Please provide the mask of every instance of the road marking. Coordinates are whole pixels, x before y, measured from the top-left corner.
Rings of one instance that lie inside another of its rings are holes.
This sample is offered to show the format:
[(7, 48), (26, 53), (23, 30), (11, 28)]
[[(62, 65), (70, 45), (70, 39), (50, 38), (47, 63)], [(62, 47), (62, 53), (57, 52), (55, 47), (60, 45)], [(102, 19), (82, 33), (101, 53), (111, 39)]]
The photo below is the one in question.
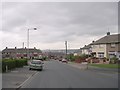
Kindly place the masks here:
[(40, 72), (37, 72), (35, 73), (30, 76), (21, 84), (15, 89), (18, 90), (30, 79), (30, 78), (35, 75), (39, 73)]

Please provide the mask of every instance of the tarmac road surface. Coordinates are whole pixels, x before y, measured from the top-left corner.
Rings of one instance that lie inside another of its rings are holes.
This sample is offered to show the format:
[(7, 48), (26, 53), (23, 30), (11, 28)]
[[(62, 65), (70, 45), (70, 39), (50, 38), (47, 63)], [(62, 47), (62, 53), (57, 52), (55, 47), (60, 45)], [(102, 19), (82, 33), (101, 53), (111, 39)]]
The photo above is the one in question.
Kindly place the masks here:
[(98, 72), (87, 70), (81, 70), (77, 68), (71, 66), (61, 62), (52, 60), (53, 61), (49, 61), (45, 62), (44, 66), (44, 70), (42, 71), (36, 73), (38, 74), (36, 74), (25, 83), (23, 84), (21, 88), (118, 88), (118, 74), (116, 73), (112, 73)]

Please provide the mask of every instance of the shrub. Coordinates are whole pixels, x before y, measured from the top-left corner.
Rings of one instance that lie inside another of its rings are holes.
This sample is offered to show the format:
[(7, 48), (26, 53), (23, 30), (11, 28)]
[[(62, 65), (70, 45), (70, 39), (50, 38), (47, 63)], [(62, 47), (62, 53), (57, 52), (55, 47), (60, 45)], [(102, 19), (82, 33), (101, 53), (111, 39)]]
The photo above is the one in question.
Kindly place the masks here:
[(68, 56), (67, 54), (67, 59), (71, 61), (74, 61), (80, 63), (85, 61), (86, 59), (87, 57), (88, 59), (89, 55), (83, 54), (79, 56), (74, 56), (73, 54), (69, 54)]
[(9, 59), (11, 60), (6, 60), (5, 63), (5, 67), (7, 65), (8, 66), (8, 70), (10, 70), (16, 67), (15, 62), (15, 60), (13, 60)]
[(72, 54), (70, 54), (65, 57), (66, 59), (71, 61), (75, 61), (75, 56)]
[(118, 58), (117, 57), (113, 57), (109, 60), (111, 61), (109, 62), (114, 64), (118, 62)]
[(44, 56), (43, 55), (42, 60), (47, 60), (47, 58), (48, 57)]
[(10, 70), (11, 70), (15, 68), (22, 67), (25, 65), (27, 65), (27, 60), (23, 59), (17, 59), (19, 60), (11, 59), (4, 59), (6, 60), (2, 60), (2, 72), (5, 72), (6, 68), (7, 65), (9, 71)]
[(80, 59), (85, 59), (89, 57), (89, 55), (83, 54), (81, 56), (80, 54)]

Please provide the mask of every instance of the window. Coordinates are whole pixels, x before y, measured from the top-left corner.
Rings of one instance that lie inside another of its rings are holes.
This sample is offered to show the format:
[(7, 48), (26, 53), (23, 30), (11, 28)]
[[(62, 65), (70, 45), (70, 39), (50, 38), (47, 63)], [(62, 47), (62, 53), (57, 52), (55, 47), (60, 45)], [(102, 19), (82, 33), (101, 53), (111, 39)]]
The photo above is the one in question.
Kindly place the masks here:
[(111, 44), (111, 47), (114, 48), (115, 46), (115, 44)]
[(98, 57), (100, 58), (104, 58), (104, 52), (98, 52)]
[(91, 45), (91, 47), (92, 49), (94, 45)]
[(39, 61), (33, 61), (30, 63), (35, 64), (40, 64), (42, 63), (38, 60)]
[(92, 48), (97, 48), (98, 45), (93, 45)]
[(112, 58), (116, 56), (116, 52), (112, 51), (109, 51), (108, 54), (109, 54), (109, 58)]
[(103, 48), (105, 46), (101, 44), (100, 43), (99, 48)]

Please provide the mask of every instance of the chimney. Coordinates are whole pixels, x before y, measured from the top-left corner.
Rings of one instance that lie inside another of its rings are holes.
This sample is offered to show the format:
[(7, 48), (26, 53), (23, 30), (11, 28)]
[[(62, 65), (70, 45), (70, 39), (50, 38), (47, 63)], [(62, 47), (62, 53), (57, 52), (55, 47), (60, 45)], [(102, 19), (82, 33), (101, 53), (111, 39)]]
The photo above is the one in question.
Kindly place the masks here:
[(96, 42), (94, 41), (93, 39), (92, 43)]
[(26, 47), (25, 48), (26, 50)]
[(36, 49), (36, 47), (33, 48)]
[(14, 48), (17, 49), (17, 47)]
[(8, 47), (5, 48), (8, 49)]
[(107, 32), (107, 36), (110, 35), (110, 32)]

